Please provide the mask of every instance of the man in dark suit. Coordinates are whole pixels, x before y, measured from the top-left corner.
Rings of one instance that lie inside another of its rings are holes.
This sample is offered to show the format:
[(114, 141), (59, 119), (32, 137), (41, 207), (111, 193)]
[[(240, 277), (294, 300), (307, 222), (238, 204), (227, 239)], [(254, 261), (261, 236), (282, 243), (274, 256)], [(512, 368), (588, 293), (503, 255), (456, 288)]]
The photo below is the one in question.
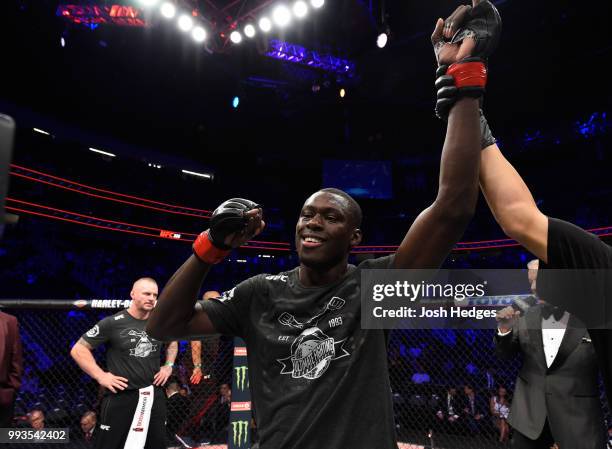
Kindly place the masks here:
[[(498, 355), (508, 358), (522, 351), (523, 365), (518, 377), (508, 422), (515, 430), (512, 447), (518, 449), (548, 449), (556, 442), (560, 448), (583, 449), (598, 449), (604, 447), (604, 422), (599, 395), (597, 358), (588, 333), (584, 326), (575, 316), (541, 301), (519, 318), (512, 307), (504, 309), (498, 313), (498, 331), (495, 338)], [(538, 266), (536, 260), (528, 265), (531, 284), (534, 292)]]
[(436, 413), (436, 417), (441, 429), (444, 431), (453, 433), (456, 432), (459, 424), (461, 409), (461, 405), (456, 388), (451, 386), (447, 388), (446, 395), (441, 399), (440, 408)]
[(465, 384), (463, 389), (462, 408), (462, 413), (461, 413), (464, 430), (472, 434), (482, 431), (486, 423), (485, 417), (486, 409), (486, 403), (475, 391), (471, 384)]
[(0, 428), (12, 427), (12, 423), (14, 408), (14, 401), (21, 384), (21, 375), (23, 370), (22, 363), (22, 349), (18, 323), (17, 319), (13, 316), (0, 311)]
[(168, 444), (171, 445), (177, 444), (176, 436), (189, 413), (189, 400), (184, 396), (179, 393), (180, 387), (179, 383), (174, 379), (167, 384), (166, 389), (167, 401), (166, 405), (167, 409), (167, 417), (166, 426), (168, 438)]
[(75, 440), (79, 442), (79, 448), (93, 448), (94, 444), (97, 434), (96, 426), (97, 422), (97, 414), (93, 411), (90, 410), (85, 412), (82, 416), (80, 420), (80, 431), (77, 431), (77, 434)]

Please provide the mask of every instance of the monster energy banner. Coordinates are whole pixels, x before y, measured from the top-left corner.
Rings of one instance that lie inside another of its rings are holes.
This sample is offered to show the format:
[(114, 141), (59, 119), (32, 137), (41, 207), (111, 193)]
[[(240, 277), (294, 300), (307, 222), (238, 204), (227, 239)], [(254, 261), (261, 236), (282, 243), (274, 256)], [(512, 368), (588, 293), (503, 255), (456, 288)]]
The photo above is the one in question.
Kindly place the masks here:
[(228, 443), (228, 449), (250, 449), (251, 400), (250, 395), (246, 347), (244, 341), (239, 338), (234, 338), (234, 365), (232, 385), (232, 397)]

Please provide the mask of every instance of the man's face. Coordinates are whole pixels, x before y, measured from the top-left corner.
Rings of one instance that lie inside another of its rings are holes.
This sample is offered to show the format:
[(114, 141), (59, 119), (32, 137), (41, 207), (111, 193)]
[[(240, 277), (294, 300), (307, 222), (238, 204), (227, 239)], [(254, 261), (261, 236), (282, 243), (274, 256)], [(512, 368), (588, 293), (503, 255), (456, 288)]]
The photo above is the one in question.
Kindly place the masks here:
[(139, 280), (134, 285), (130, 295), (135, 306), (139, 310), (149, 312), (155, 307), (158, 294), (158, 287), (156, 283), (146, 280)]
[(35, 411), (31, 413), (30, 418), (30, 424), (33, 429), (39, 430), (44, 428), (44, 415), (39, 411)]
[(87, 433), (89, 432), (95, 427), (96, 423), (96, 419), (93, 415), (88, 415), (81, 418), (80, 425), (83, 432), (83, 433)]
[(531, 263), (528, 266), (528, 278), (532, 294), (536, 295), (537, 291), (536, 290), (537, 283), (538, 269), (539, 266), (537, 262), (538, 261)]
[(339, 263), (346, 257), (352, 246), (359, 244), (361, 240), (361, 231), (355, 228), (348, 213), (349, 209), (348, 202), (341, 196), (326, 192), (316, 192), (305, 202), (296, 226), (296, 248), (301, 262), (306, 266), (314, 268), (329, 268)]
[(468, 386), (464, 386), (464, 393), (467, 395), (471, 395), (473, 392), (472, 388)]
[(220, 387), (220, 394), (225, 397), (227, 397), (230, 395), (231, 391), (228, 384), (222, 384)]

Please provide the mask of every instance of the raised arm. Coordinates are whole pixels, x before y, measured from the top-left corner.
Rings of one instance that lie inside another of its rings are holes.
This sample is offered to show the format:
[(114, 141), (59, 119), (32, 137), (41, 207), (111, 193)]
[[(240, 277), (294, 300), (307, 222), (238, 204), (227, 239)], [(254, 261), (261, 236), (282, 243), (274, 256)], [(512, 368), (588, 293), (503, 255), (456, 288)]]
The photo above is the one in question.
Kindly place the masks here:
[(446, 140), (442, 154), (438, 194), (434, 202), (417, 217), (407, 233), (396, 254), (395, 261), (395, 268), (436, 268), (440, 266), (455, 244), (462, 236), (474, 213), (478, 194), (478, 176), (480, 153), (479, 145), (480, 141), (478, 99), (463, 98), (450, 110)]
[(497, 145), (494, 144), (483, 150), (481, 156), (480, 185), (489, 206), (496, 220), (508, 237), (515, 239), (542, 261), (547, 262), (548, 219), (538, 208), (530, 191), (519, 174), (503, 155)]
[[(481, 35), (479, 30), (475, 30), (478, 43), (471, 36), (458, 43), (447, 43), (444, 38), (453, 22), (461, 22), (467, 12), (475, 17), (491, 8), (495, 13), (493, 18), (497, 20), (496, 10), (490, 3), (475, 0), (473, 9), (461, 7), (445, 21), (439, 18), (432, 36), (432, 42), (440, 65), (452, 64), (437, 81), (437, 87), (452, 92), (457, 101), (452, 105), (445, 104), (446, 108), (450, 107), (446, 137), (441, 157), (438, 193), (434, 202), (417, 217), (407, 233), (396, 254), (395, 268), (438, 268), (464, 232), (474, 213), (478, 196), (478, 178), (481, 148), (479, 106), (479, 99), (484, 92), (487, 77), (485, 63), (469, 56), (487, 57), (495, 45), (480, 45), (489, 38)], [(474, 23), (470, 19), (464, 26), (473, 28)], [(492, 36), (491, 40), (496, 41), (499, 36)]]
[(193, 336), (216, 333), (214, 326), (204, 311), (200, 308), (194, 307), (202, 284), (212, 265), (221, 261), (232, 249), (240, 246), (261, 232), (265, 225), (262, 219), (262, 211), (256, 204), (248, 200), (232, 199), (222, 204), (213, 214), (209, 230), (201, 234), (193, 245), (194, 253), (175, 273), (165, 286), (159, 297), (158, 302), (147, 323), (147, 333), (159, 340), (188, 339)]

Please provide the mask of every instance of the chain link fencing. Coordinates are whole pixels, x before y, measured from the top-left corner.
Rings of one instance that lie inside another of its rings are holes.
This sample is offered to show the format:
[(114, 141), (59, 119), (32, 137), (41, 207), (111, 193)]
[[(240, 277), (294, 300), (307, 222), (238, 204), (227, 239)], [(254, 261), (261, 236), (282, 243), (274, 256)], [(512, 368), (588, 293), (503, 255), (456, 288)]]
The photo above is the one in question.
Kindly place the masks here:
[[(71, 348), (79, 338), (101, 319), (113, 312), (96, 310), (71, 310), (11, 309), (6, 311), (18, 317), (23, 348), (23, 372), (21, 389), (15, 402), (15, 427), (28, 427), (28, 413), (37, 409), (44, 413), (46, 428), (70, 428), (70, 447), (77, 449), (92, 447), (80, 427), (81, 418), (89, 411), (99, 412), (103, 393), (101, 387), (78, 367), (69, 354)], [(210, 336), (197, 341), (201, 344), (201, 372), (194, 371), (194, 361), (191, 342), (181, 341), (172, 376), (166, 384), (177, 382), (181, 401), (168, 400), (168, 447), (226, 444), (229, 420), (231, 387), (233, 355), (233, 339), (220, 336)], [(105, 349), (102, 345), (93, 351), (96, 360), (100, 366), (105, 367)], [(162, 354), (162, 365), (166, 357)]]
[[(493, 415), (497, 412), (504, 416), (503, 406), (493, 411), (490, 405), (492, 396), (500, 396), (499, 387), (505, 387), (506, 401), (499, 401), (509, 408), (515, 382), (521, 362), (519, 358), (508, 361), (498, 359), (495, 354), (493, 330), (458, 331), (447, 329), (432, 330), (391, 330), (389, 341), (389, 371), (393, 397), (398, 441), (410, 444), (409, 448), (484, 449), (509, 447), (506, 434), (502, 434), (502, 418)], [(24, 352), (24, 370), (22, 388), (17, 398), (15, 410), (16, 426), (28, 426), (28, 412), (38, 408), (44, 412), (46, 427), (70, 427), (72, 448), (87, 448), (91, 445), (83, 437), (79, 422), (87, 411), (98, 412), (103, 393), (97, 383), (80, 370), (69, 354), (70, 348), (94, 324), (113, 311), (86, 309), (72, 310), (15, 308), (7, 310), (19, 319)], [(227, 443), (230, 408), (227, 389), (231, 388), (234, 339), (212, 335), (201, 341), (202, 376), (195, 384), (194, 361), (191, 342), (181, 342), (171, 381), (177, 381), (183, 400), (168, 402), (169, 447), (195, 447)], [(104, 367), (104, 347), (94, 350), (94, 357)], [(609, 415), (602, 389), (602, 403), (608, 419)], [(465, 392), (474, 391), (474, 398), (471, 402)], [(171, 441), (174, 434), (180, 437)]]

